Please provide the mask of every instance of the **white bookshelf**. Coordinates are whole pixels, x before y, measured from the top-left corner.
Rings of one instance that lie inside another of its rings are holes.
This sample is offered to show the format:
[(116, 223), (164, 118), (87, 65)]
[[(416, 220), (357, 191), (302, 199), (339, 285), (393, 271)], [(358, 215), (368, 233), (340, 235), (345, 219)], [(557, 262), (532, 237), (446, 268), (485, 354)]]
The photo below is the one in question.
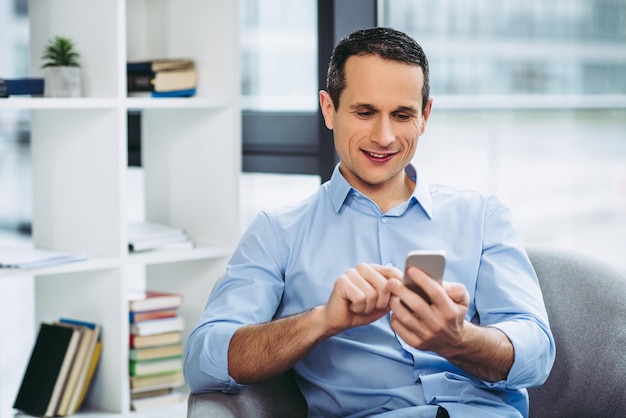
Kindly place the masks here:
[[(61, 0), (29, 1), (31, 76), (40, 77), (41, 53), (48, 40), (58, 34), (74, 40), (81, 55), (83, 98), (9, 98), (0, 101), (0, 111), (27, 110), (31, 115), (31, 135), (33, 194), (33, 244), (38, 247), (91, 254), (90, 260), (29, 271), (0, 270), (0, 301), (14, 296), (25, 299), (18, 319), (0, 321), (0, 418), (14, 416), (11, 406), (30, 352), (11, 350), (4, 341), (19, 341), (31, 348), (40, 323), (64, 316), (102, 323), (104, 344), (100, 365), (82, 415), (104, 417), (139, 416), (186, 416), (185, 404), (147, 414), (131, 413), (128, 376), (128, 325), (127, 294), (139, 271), (148, 288), (181, 292), (186, 297), (180, 312), (187, 320), (186, 338), (198, 319), (210, 291), (220, 274), (239, 236), (239, 178), (241, 159), (238, 47), (238, 6), (236, 1), (210, 0), (117, 0), (95, 1)], [(196, 249), (127, 253), (127, 110), (142, 110), (142, 147), (145, 219), (183, 227), (195, 243)], [(193, 57), (199, 73), (196, 97), (187, 99), (126, 98), (126, 61), (160, 58)], [(0, 308), (3, 318), (14, 314)]]

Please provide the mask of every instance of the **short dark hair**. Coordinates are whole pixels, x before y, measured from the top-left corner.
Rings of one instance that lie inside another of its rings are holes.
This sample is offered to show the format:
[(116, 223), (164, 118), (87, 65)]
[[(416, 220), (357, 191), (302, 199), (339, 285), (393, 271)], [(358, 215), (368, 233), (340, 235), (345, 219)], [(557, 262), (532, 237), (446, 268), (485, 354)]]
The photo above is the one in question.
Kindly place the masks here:
[(331, 58), (327, 75), (326, 89), (331, 98), (336, 110), (339, 106), (339, 98), (345, 87), (345, 64), (349, 57), (353, 56), (374, 55), (384, 59), (417, 66), (423, 69), (424, 83), (422, 90), (422, 111), (426, 107), (429, 97), (430, 86), (428, 61), (424, 52), (421, 47), (413, 38), (402, 32), (391, 28), (377, 27), (364, 29), (356, 30), (339, 42), (334, 49)]

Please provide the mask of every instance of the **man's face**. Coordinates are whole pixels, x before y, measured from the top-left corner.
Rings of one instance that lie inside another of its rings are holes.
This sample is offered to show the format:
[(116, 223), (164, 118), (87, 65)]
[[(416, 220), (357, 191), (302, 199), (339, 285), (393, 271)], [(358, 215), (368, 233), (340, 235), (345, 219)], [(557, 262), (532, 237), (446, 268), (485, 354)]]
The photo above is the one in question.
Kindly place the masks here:
[(339, 108), (335, 109), (327, 93), (323, 91), (320, 94), (320, 102), (327, 127), (334, 131), (335, 147), (340, 159), (340, 168), (343, 175), (355, 187), (363, 191), (374, 190), (390, 185), (404, 184), (404, 169), (414, 155), (419, 137), (424, 131), (431, 107), (431, 101), (422, 113), (422, 99), (423, 73), (421, 67), (385, 60), (377, 56), (350, 56), (345, 65), (346, 86), (341, 95)]

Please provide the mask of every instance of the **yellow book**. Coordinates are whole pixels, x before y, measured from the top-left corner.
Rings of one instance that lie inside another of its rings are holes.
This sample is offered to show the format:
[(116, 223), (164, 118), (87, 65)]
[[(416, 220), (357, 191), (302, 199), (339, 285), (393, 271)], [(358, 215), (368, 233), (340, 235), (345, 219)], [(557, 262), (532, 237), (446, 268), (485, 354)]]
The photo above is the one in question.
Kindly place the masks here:
[(157, 71), (152, 82), (155, 92), (164, 92), (180, 90), (192, 89), (196, 87), (197, 81), (197, 72), (195, 68), (187, 68), (189, 69), (175, 70), (171, 70)]
[(96, 369), (98, 363), (100, 358), (102, 347), (102, 342), (98, 341), (96, 345), (87, 370), (86, 376), (81, 389), (78, 394), (76, 403), (72, 407), (71, 414), (76, 413), (82, 404), (84, 400), (89, 387)]

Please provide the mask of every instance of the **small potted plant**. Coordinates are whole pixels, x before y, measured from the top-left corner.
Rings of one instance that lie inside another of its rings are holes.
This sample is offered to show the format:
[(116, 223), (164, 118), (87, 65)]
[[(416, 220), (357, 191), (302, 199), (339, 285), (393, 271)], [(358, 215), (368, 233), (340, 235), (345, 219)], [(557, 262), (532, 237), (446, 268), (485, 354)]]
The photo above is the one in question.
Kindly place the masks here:
[(44, 97), (81, 97), (81, 80), (80, 65), (78, 60), (80, 56), (76, 50), (74, 42), (71, 39), (60, 36), (56, 36), (46, 45), (42, 59), (45, 61), (41, 68), (44, 70)]

